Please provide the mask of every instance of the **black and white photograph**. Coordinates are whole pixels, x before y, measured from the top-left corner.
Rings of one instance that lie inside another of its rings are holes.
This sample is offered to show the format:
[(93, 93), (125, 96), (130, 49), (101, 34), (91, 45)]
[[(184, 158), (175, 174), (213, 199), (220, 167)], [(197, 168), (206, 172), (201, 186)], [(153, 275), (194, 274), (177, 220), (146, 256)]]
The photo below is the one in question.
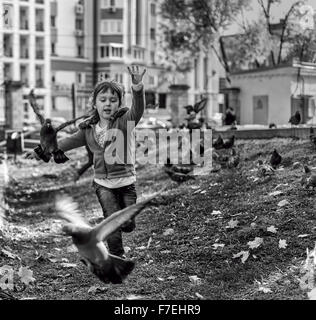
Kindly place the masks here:
[(206, 301), (245, 301), (316, 300), (316, 0), (0, 0), (0, 300), (58, 301), (65, 300), (113, 301), (107, 318), (198, 318), (207, 313)]

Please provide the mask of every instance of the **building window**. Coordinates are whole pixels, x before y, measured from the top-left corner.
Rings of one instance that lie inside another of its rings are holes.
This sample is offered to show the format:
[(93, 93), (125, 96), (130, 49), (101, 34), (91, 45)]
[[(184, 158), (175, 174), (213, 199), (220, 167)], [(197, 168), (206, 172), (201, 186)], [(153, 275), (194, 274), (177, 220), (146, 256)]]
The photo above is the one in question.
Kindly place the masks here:
[(155, 64), (155, 51), (151, 51), (150, 53), (151, 61), (152, 64)]
[(101, 4), (102, 8), (110, 8), (112, 7), (123, 8), (123, 0), (102, 0), (102, 3)]
[(162, 109), (166, 109), (167, 103), (167, 94), (163, 93), (160, 93), (159, 96), (159, 108)]
[(156, 32), (155, 28), (151, 28), (150, 31), (150, 38), (153, 40), (157, 39), (156, 38)]
[(36, 65), (35, 69), (36, 83), (36, 87), (41, 88), (45, 87), (44, 86), (44, 66), (42, 65)]
[(85, 73), (79, 72), (77, 74), (77, 84), (82, 85), (86, 84), (85, 83)]
[(29, 41), (28, 36), (20, 36), (20, 58), (23, 59), (28, 59), (29, 57)]
[(3, 46), (4, 52), (4, 56), (7, 57), (13, 57), (13, 36), (9, 34), (4, 34), (4, 48)]
[(27, 30), (29, 29), (28, 20), (29, 22), (28, 12), (28, 8), (24, 7), (20, 7), (20, 29), (23, 30)]
[(51, 16), (51, 27), (56, 27), (56, 16)]
[(55, 43), (51, 43), (51, 55), (56, 55), (56, 47)]
[(83, 54), (82, 45), (77, 45), (77, 56), (82, 58), (83, 56)]
[(52, 110), (56, 111), (57, 110), (56, 105), (56, 98), (54, 97), (52, 97)]
[(40, 59), (40, 60), (44, 59), (44, 38), (42, 37), (36, 37), (36, 59)]
[(101, 20), (101, 34), (122, 34), (122, 29), (123, 31), (122, 25), (123, 21), (121, 20)]
[(5, 63), (4, 66), (4, 80), (12, 80), (12, 65), (9, 63)]
[(23, 85), (28, 86), (28, 80), (29, 78), (28, 73), (28, 69), (27, 65), (21, 65), (20, 68), (20, 79), (23, 84)]
[(118, 83), (123, 83), (123, 75), (121, 74), (115, 74), (115, 81), (120, 82)]
[(120, 59), (123, 57), (123, 45), (119, 44), (108, 44), (110, 45), (105, 45), (100, 47), (100, 58)]
[(153, 2), (150, 7), (151, 13), (152, 16), (156, 16), (156, 6)]
[(42, 9), (36, 9), (35, 15), (36, 27), (36, 31), (44, 31), (44, 10)]
[(77, 18), (75, 22), (75, 29), (78, 30), (83, 30), (83, 21), (84, 20), (80, 19)]
[(98, 82), (101, 82), (106, 80), (110, 78), (110, 76), (109, 72), (99, 72), (98, 75)]
[(149, 75), (148, 77), (149, 81), (149, 85), (154, 86), (155, 84), (155, 76), (151, 76)]

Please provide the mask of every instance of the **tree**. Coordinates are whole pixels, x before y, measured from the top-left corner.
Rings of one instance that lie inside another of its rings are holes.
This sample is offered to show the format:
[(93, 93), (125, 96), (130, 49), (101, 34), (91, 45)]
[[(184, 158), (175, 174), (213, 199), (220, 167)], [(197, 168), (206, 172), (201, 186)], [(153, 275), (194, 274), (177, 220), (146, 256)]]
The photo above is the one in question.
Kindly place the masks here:
[(240, 12), (242, 8), (246, 7), (249, 3), (249, 0), (163, 0), (160, 9), (160, 13), (163, 20), (161, 24), (162, 32), (160, 44), (162, 60), (166, 67), (174, 71), (186, 72), (191, 70), (194, 59), (202, 50), (207, 54), (210, 50), (214, 50), (221, 63), (225, 66), (222, 53), (218, 52), (217, 45), (220, 39), (221, 32), (228, 26)]
[(282, 0), (257, 0), (261, 9), (261, 14), (258, 21), (249, 22), (245, 21), (242, 26), (243, 32), (238, 35), (225, 40), (225, 48), (229, 57), (231, 57), (229, 64), (233, 69), (248, 67), (250, 63), (258, 67), (262, 67), (268, 60), (270, 65), (276, 66), (287, 62), (296, 57), (300, 60), (309, 61), (313, 61), (315, 54), (315, 36), (313, 30), (313, 15), (308, 6), (304, 6), (305, 1), (297, 1), (292, 4), (279, 23), (272, 23), (272, 14), (273, 8), (281, 4)]
[[(160, 15), (162, 17), (161, 28), (162, 32), (160, 42), (160, 59), (165, 68), (173, 73), (177, 71), (184, 74), (192, 70), (195, 59), (203, 52), (207, 58), (211, 53), (215, 53), (215, 55), (226, 70), (229, 71), (220, 37), (221, 33), (228, 27), (243, 8), (249, 5), (250, 0), (161, 0)], [(205, 84), (205, 93), (207, 96), (215, 92), (209, 92), (209, 79), (208, 68), (206, 68)], [(207, 110), (206, 111), (208, 117), (212, 114), (213, 100), (213, 96), (209, 101)]]

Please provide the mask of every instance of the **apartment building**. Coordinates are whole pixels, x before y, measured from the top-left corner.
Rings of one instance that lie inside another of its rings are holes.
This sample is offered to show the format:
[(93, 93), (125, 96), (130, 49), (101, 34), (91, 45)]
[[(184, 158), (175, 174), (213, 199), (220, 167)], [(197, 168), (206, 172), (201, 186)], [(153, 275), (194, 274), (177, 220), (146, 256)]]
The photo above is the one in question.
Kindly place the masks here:
[[(0, 11), (1, 15), (0, 36), (2, 44), (1, 49), (0, 81), (1, 85), (5, 81), (14, 81), (22, 83), (23, 106), (19, 106), (19, 114), (24, 113), (24, 122), (35, 122), (35, 116), (32, 110), (30, 110), (27, 100), (27, 95), (31, 89), (35, 88), (35, 92), (38, 97), (38, 102), (43, 111), (46, 115), (50, 115), (51, 104), (50, 93), (50, 49), (49, 0), (3, 0)], [(4, 118), (5, 108), (4, 102), (0, 100), (0, 118)]]
[(163, 113), (167, 114), (167, 86), (162, 79), (162, 70), (158, 64), (156, 52), (157, 42), (157, 30), (159, 18), (157, 14), (157, 1), (139, 0), (53, 0), (51, 4), (51, 72), (52, 94), (52, 115), (69, 118), (72, 114), (72, 106), (73, 84), (76, 89), (77, 115), (84, 112), (90, 94), (96, 82), (108, 79), (114, 79), (124, 84), (126, 91), (126, 103), (130, 104), (131, 96), (129, 75), (127, 71), (127, 65), (138, 64), (146, 67), (148, 71), (145, 79), (147, 104), (156, 105), (158, 102)]

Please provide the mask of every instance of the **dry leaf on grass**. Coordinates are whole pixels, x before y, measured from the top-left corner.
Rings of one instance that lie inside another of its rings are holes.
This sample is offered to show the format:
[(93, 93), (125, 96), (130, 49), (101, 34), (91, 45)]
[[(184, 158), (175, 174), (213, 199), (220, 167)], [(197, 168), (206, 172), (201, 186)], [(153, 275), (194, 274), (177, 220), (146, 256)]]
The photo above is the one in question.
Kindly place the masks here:
[(241, 256), (241, 262), (244, 264), (248, 259), (250, 255), (249, 251), (241, 251), (241, 252), (233, 256), (233, 259), (240, 258)]
[(271, 226), (267, 228), (267, 231), (273, 233), (277, 233), (277, 229), (278, 230), (275, 226)]
[(283, 207), (289, 205), (290, 204), (288, 200), (283, 200), (279, 202), (278, 205), (279, 207)]
[(21, 282), (25, 284), (25, 285), (29, 285), (31, 282), (35, 282), (36, 280), (33, 276), (33, 271), (26, 267), (20, 267), (18, 274), (20, 277)]
[(278, 196), (283, 194), (283, 192), (281, 191), (275, 191), (271, 193), (268, 195), (272, 197)]
[(272, 290), (269, 288), (262, 286), (260, 286), (258, 290), (260, 292), (262, 292), (266, 294), (268, 293), (272, 293)]
[(313, 290), (308, 293), (308, 296), (309, 300), (316, 300), (316, 288), (313, 289)]
[(254, 249), (258, 248), (262, 245), (264, 240), (262, 238), (256, 237), (255, 240), (251, 241), (247, 243), (250, 248), (250, 249)]
[(189, 279), (190, 280), (192, 284), (196, 285), (200, 285), (202, 284), (202, 280), (197, 276), (190, 276)]
[(175, 233), (174, 229), (171, 228), (166, 230), (165, 231), (163, 234), (165, 236), (170, 236), (174, 234)]
[(61, 263), (61, 266), (64, 268), (76, 268), (77, 266), (77, 264), (67, 263)]
[(286, 249), (286, 248), (288, 245), (286, 240), (279, 240), (279, 249)]
[(233, 229), (237, 227), (239, 223), (239, 222), (240, 221), (236, 220), (233, 219), (229, 221), (228, 226), (225, 227), (228, 229)]

